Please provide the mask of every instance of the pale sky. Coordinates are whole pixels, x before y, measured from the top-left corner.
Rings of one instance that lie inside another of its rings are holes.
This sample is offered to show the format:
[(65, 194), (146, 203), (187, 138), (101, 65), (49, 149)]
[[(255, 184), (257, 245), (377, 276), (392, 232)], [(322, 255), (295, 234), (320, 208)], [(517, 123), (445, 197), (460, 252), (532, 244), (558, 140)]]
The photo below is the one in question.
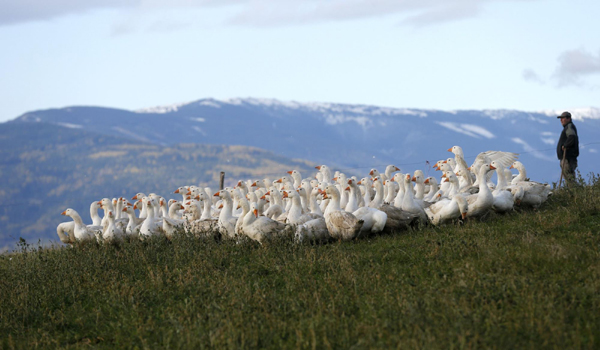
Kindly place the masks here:
[(77, 105), (87, 105), (134, 109), (185, 102), (210, 97), (221, 99), (239, 97), (273, 98), (286, 101), (367, 104), (390, 107), (433, 109), (514, 109), (532, 111), (549, 109), (566, 110), (578, 107), (600, 107), (600, 1), (588, 0), (209, 0), (0, 0), (0, 122), (12, 119), (28, 111)]

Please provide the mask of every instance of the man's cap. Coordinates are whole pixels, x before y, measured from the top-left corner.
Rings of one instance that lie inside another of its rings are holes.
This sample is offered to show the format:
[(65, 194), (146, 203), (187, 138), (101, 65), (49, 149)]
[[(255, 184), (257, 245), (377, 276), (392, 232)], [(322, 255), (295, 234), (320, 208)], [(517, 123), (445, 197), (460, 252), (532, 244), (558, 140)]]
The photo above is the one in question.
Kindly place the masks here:
[(571, 114), (567, 111), (563, 112), (560, 116), (557, 116), (557, 118), (569, 118), (569, 119), (571, 118)]

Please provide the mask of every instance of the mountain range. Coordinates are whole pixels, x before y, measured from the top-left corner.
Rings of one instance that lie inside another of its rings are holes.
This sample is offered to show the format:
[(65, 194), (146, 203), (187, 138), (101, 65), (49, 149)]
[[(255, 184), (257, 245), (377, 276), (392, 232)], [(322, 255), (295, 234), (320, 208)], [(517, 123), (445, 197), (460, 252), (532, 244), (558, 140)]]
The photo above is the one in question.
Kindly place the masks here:
[[(3, 204), (0, 220), (3, 224), (0, 245), (19, 237), (55, 239), (55, 225), (65, 219), (58, 214), (68, 206), (87, 214), (89, 203), (102, 197), (131, 196), (139, 191), (166, 193), (183, 184), (218, 186), (218, 172), (226, 171), (228, 180), (279, 176), (296, 167), (307, 177), (313, 175), (315, 164), (327, 164), (350, 175), (364, 176), (373, 168), (384, 169), (387, 164), (394, 164), (407, 173), (421, 168), (427, 174), (434, 174), (430, 164), (453, 155), (446, 150), (454, 145), (462, 146), (468, 164), (482, 151), (499, 150), (520, 153), (519, 159), (527, 166), (529, 178), (543, 182), (557, 182), (560, 174), (555, 146), (562, 128), (556, 117), (562, 111), (470, 110), (443, 111), (326, 103), (305, 103), (248, 98), (227, 100), (203, 99), (193, 102), (133, 111), (99, 107), (71, 107), (32, 111), (0, 125), (0, 179), (0, 198)], [(572, 110), (580, 139), (579, 171), (584, 175), (597, 170), (600, 128), (600, 110), (595, 108)], [(22, 204), (10, 206), (11, 200)]]

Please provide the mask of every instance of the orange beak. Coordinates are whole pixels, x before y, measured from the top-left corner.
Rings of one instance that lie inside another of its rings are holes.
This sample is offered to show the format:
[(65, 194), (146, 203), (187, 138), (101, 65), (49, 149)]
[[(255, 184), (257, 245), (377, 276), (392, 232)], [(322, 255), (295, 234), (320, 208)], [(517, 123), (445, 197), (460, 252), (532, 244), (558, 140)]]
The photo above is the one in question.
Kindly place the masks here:
[(218, 208), (218, 209), (222, 209), (223, 208), (223, 204), (221, 203)]
[(61, 215), (65, 215), (66, 217), (67, 213), (66, 215), (66, 210), (62, 212)]
[(217, 192), (212, 196), (217, 196), (218, 197), (220, 193), (220, 192), (221, 191)]
[(446, 174), (445, 172), (442, 176), (442, 178), (447, 178)]
[(393, 177), (388, 181), (395, 182), (394, 177)]
[(374, 171), (372, 169), (369, 174), (369, 175), (373, 176)]
[(180, 204), (180, 209), (185, 209), (185, 207), (184, 206)]
[(335, 177), (331, 180), (336, 181), (337, 181), (337, 179), (339, 178)]
[(362, 180), (361, 180), (356, 183), (359, 185), (363, 184), (362, 183)]
[(441, 163), (447, 164), (447, 160), (445, 160)]
[(257, 187), (257, 183), (255, 182), (253, 182), (251, 186), (253, 187)]
[(180, 193), (179, 189), (178, 189), (173, 192), (175, 193)]
[(394, 167), (395, 171), (400, 171), (401, 169), (395, 166)]
[(277, 180), (276, 179), (276, 183), (282, 183), (282, 179), (281, 178)]
[(323, 199), (328, 199), (328, 197), (326, 192), (322, 191), (322, 193), (321, 191)]
[(287, 173), (291, 175), (293, 172), (291, 171), (287, 171)]
[(429, 184), (429, 179), (426, 179), (424, 182), (424, 184)]
[(123, 212), (127, 212), (127, 209), (129, 208), (126, 207), (122, 209)]
[(134, 211), (135, 210), (139, 209), (137, 207), (137, 205), (136, 203), (133, 207)]
[(200, 200), (200, 196), (198, 194), (195, 198), (194, 196), (194, 199), (199, 200)]
[(266, 200), (266, 195), (264, 195), (259, 198), (265, 200)]
[(452, 148), (450, 148), (449, 147), (448, 152), (452, 152)]
[(416, 182), (416, 178), (414, 175), (412, 178), (413, 183), (414, 182)]
[(258, 217), (258, 213), (257, 209), (254, 209), (253, 214), (254, 212), (255, 217)]
[(289, 197), (287, 191), (284, 191), (283, 194), (283, 198), (288, 198)]
[(490, 169), (493, 170), (494, 170), (496, 169), (497, 168), (492, 165), (490, 165)]
[(321, 166), (315, 166), (315, 169), (320, 170), (321, 170)]
[(136, 195), (132, 197), (132, 200), (137, 200), (138, 198), (137, 193)]
[(350, 187), (346, 187), (345, 189), (346, 191), (350, 191)]
[(185, 194), (187, 195), (191, 195), (191, 191), (189, 191)]
[(510, 165), (509, 169), (514, 169), (514, 167), (511, 163), (511, 167)]
[(349, 186), (352, 182), (352, 179), (351, 179), (349, 180), (348, 181)]
[(449, 178), (447, 178), (443, 181), (445, 182), (449, 182), (450, 181)]
[(461, 212), (462, 219), (465, 220), (467, 215), (467, 212), (463, 212), (462, 214)]

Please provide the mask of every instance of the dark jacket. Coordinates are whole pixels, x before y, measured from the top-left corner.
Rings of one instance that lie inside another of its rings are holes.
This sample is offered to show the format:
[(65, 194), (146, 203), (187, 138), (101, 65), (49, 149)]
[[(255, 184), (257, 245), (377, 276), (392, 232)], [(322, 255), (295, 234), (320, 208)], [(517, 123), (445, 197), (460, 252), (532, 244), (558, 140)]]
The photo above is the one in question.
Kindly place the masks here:
[(575, 126), (571, 121), (566, 125), (565, 125), (559, 139), (557, 146), (557, 156), (560, 161), (563, 157), (563, 153), (562, 146), (563, 146), (567, 149), (566, 156), (566, 160), (576, 160), (579, 154), (579, 142), (578, 137), (577, 130)]

